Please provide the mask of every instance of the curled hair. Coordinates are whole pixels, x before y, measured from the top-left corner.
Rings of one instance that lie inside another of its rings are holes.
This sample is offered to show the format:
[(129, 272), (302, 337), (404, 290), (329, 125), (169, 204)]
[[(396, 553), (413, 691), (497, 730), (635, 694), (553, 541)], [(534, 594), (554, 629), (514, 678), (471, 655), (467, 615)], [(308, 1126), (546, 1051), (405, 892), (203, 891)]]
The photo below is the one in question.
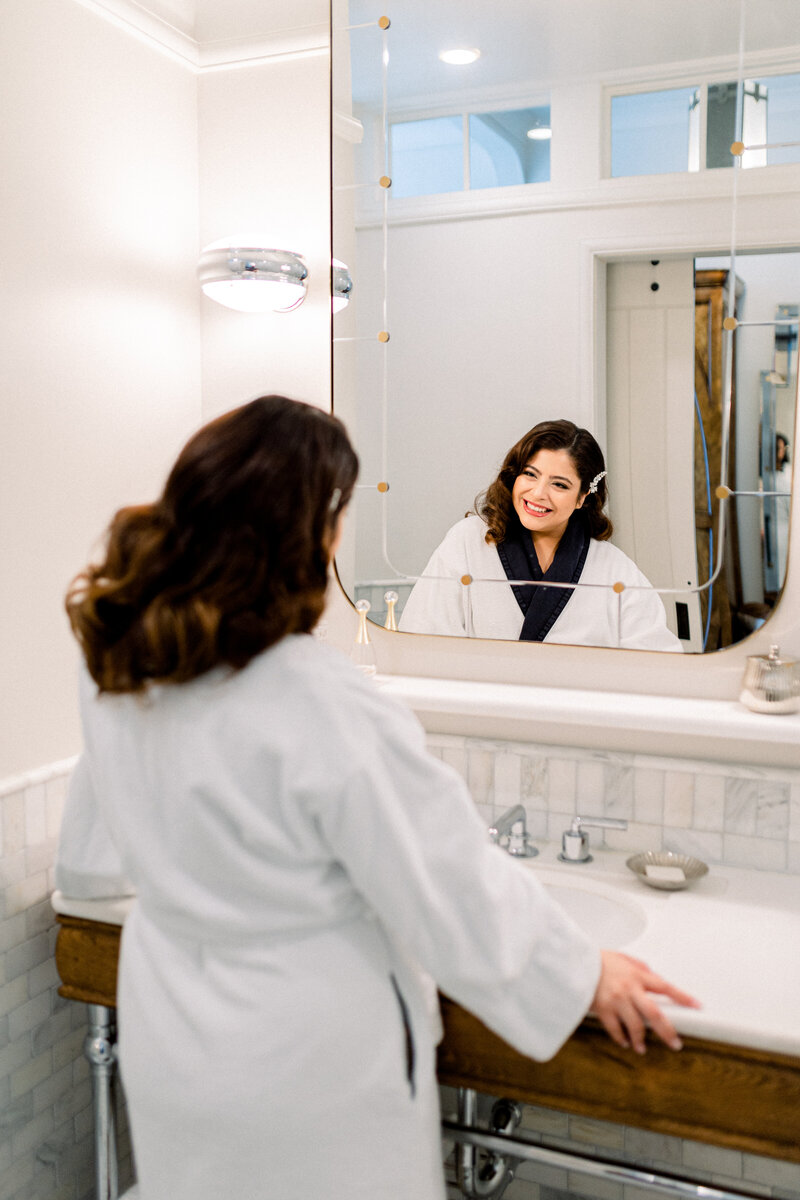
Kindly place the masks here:
[(221, 664), (238, 669), (289, 633), (310, 632), (324, 609), (330, 551), (339, 515), (351, 498), (359, 463), (340, 421), (315, 407), (270, 394), (211, 420), (188, 441), (170, 472), (162, 496), (153, 504), (124, 508), (112, 519), (103, 562), (88, 566), (73, 580), (66, 597), (66, 611), (93, 678), (102, 692), (140, 692), (151, 682), (186, 682)]
[(583, 505), (569, 518), (587, 521), (590, 536), (600, 541), (609, 539), (613, 531), (612, 523), (602, 510), (607, 502), (606, 476), (598, 481), (595, 492), (589, 492), (589, 487), (597, 475), (606, 470), (602, 450), (591, 433), (566, 420), (540, 422), (527, 433), (508, 451), (497, 477), (485, 492), (476, 498), (475, 509), (489, 527), (486, 536), (487, 543), (502, 543), (518, 518), (513, 505), (512, 494), (515, 481), (533, 457), (542, 449), (567, 451), (580, 481), (580, 488), (585, 497)]

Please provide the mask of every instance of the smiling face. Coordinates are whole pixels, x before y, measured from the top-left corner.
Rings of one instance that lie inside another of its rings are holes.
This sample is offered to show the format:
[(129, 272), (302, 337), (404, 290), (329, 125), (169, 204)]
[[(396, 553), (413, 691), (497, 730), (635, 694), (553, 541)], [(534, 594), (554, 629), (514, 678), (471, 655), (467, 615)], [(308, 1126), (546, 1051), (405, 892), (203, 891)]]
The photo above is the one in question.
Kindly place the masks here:
[(523, 527), (531, 532), (535, 541), (538, 534), (553, 539), (561, 538), (574, 511), (583, 505), (586, 493), (581, 492), (580, 480), (571, 457), (565, 450), (540, 449), (528, 462), (514, 482), (512, 493), (513, 506)]

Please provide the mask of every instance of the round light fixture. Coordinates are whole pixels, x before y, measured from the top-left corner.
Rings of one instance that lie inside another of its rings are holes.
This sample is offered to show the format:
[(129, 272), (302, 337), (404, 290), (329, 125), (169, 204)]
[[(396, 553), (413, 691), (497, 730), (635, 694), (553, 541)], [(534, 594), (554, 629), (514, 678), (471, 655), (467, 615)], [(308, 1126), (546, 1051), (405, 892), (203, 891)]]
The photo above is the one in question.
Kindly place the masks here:
[(480, 51), (476, 48), (454, 48), (454, 49), (443, 51), (438, 56), (441, 61), (450, 65), (468, 65), (476, 61), (480, 56)]
[(198, 276), (203, 292), (210, 298), (230, 308), (243, 312), (287, 312), (299, 306), (305, 297), (308, 271), (302, 256), (285, 250), (265, 248), (258, 238), (250, 236), (235, 236), (221, 239), (203, 248), (198, 265)]
[(550, 127), (537, 127), (539, 126), (527, 130), (526, 137), (532, 140), (550, 140), (552, 136), (552, 131)]

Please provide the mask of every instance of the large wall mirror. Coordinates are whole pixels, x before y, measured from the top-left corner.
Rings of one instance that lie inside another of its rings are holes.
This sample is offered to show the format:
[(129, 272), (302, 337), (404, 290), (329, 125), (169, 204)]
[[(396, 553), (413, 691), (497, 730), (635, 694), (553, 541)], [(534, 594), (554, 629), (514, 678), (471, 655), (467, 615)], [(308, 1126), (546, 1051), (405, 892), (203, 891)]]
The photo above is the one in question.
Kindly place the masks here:
[[(354, 434), (363, 468), (337, 570), (350, 598), (369, 601), (371, 619), (412, 631), (703, 653), (733, 644), (768, 622), (784, 582), (796, 405), (800, 256), (800, 10), (794, 0), (642, 0), (573, 0), (560, 6), (529, 0), (483, 2), (333, 0), (333, 248), (353, 279), (350, 301), (334, 315), (334, 407)], [(475, 500), (497, 478), (507, 452), (532, 426), (557, 419), (589, 431), (604, 457), (605, 476), (589, 494), (574, 451), (538, 451), (512, 471), (504, 538), (485, 544), (485, 518), (474, 515)], [(602, 546), (584, 518), (602, 500), (614, 527)], [(471, 62), (444, 62), (443, 51), (478, 51)], [(547, 548), (561, 574), (548, 573)]]

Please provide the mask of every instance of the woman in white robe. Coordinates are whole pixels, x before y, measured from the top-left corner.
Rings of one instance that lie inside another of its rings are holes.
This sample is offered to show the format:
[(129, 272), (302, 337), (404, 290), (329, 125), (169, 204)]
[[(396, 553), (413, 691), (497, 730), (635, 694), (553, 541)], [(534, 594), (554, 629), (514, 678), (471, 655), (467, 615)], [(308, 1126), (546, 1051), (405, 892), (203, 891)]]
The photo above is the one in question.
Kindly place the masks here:
[(104, 562), (78, 576), (67, 601), (88, 668), (80, 691), (85, 750), (71, 781), (56, 867), (56, 886), (77, 899), (132, 892), (137, 898), (123, 931), (118, 994), (119, 1045), (141, 1200), (376, 1200), (442, 1200), (443, 1190), (434, 1053), (440, 1031), (429, 976), (525, 1054), (551, 1057), (592, 1005), (615, 1040), (643, 1052), (645, 1023), (676, 1049), (678, 1035), (650, 992), (689, 1004), (689, 998), (627, 956), (596, 950), (524, 868), (491, 844), (459, 776), (425, 752), (423, 732), (409, 712), (386, 698), (342, 656), (308, 636), (323, 607), (328, 562), (357, 468), (341, 424), (317, 409), (268, 396), (211, 422), (182, 451), (159, 502), (116, 515)]
[(592, 434), (567, 421), (549, 421), (535, 426), (509, 451), (497, 478), (477, 505), (478, 510), (454, 525), (434, 552), (406, 602), (399, 629), (408, 632), (681, 652), (681, 642), (668, 628), (665, 609), (659, 595), (633, 561), (608, 541), (613, 529), (603, 510), (606, 501), (605, 468), (602, 453)]

